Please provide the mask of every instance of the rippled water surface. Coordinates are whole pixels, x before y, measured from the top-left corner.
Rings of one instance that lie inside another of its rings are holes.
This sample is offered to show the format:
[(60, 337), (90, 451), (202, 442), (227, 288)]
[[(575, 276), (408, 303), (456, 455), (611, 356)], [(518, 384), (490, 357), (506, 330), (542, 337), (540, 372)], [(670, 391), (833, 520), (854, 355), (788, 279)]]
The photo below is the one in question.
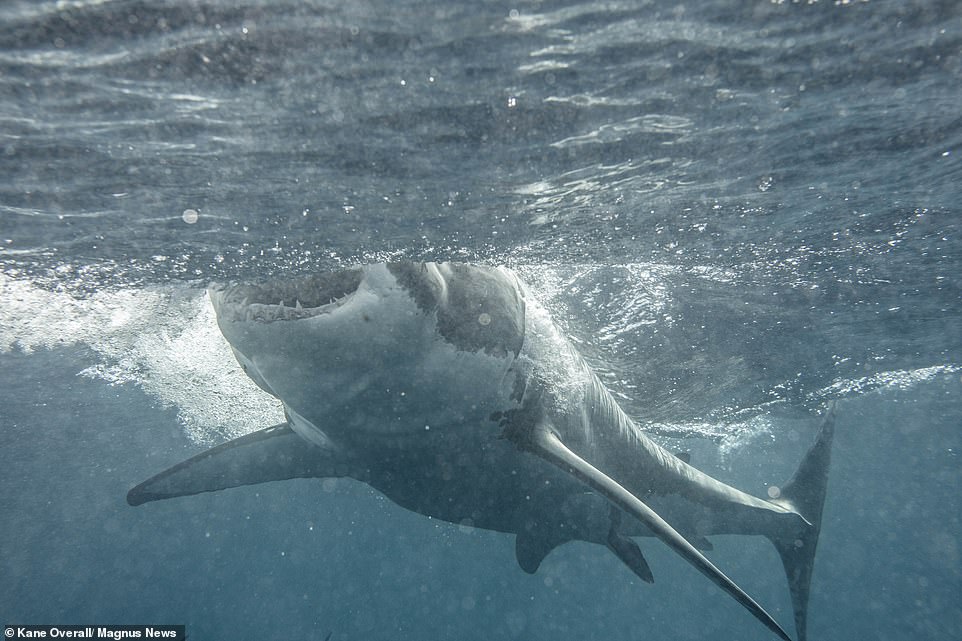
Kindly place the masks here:
[[(192, 638), (440, 639), (445, 638), (768, 638), (766, 631), (656, 544), (646, 545), (658, 583), (644, 587), (597, 546), (569, 545), (555, 552), (534, 578), (518, 571), (509, 537), (432, 522), (399, 509), (361, 485), (291, 482), (133, 511), (122, 500), (128, 487), (212, 443), (277, 422), (281, 411), (240, 373), (217, 329), (203, 287), (211, 281), (264, 279), (387, 259), (454, 260), (510, 265), (522, 276), (633, 416), (664, 442), (695, 450), (696, 464), (757, 495), (792, 472), (826, 403), (838, 400), (839, 432), (810, 616), (811, 638), (950, 639), (962, 635), (960, 519), (962, 376), (962, 186), (962, 11), (957, 2), (379, 2), (7, 1), (0, 5), (0, 438), (1, 575), (0, 622), (94, 623), (108, 621), (186, 623)], [(768, 545), (720, 540), (712, 557), (782, 620), (791, 620), (783, 575)]]

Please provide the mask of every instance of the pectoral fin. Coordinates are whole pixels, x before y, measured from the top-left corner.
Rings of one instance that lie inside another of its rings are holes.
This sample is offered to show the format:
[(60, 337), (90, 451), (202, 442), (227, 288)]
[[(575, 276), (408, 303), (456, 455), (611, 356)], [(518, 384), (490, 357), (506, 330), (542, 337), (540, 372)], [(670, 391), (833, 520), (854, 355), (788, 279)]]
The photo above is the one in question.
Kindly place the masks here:
[[(612, 504), (641, 521), (659, 538), (692, 565), (741, 604), (761, 622), (785, 641), (791, 641), (790, 637), (768, 613), (655, 512), (621, 485), (569, 449), (554, 432), (550, 424), (542, 421), (533, 427), (520, 445), (569, 473), (609, 500)], [(623, 545), (622, 550), (632, 559), (634, 551)]]
[(170, 468), (141, 483), (128, 492), (127, 502), (134, 506), (152, 501), (219, 490), (233, 487), (294, 478), (343, 476), (339, 471), (332, 453), (303, 440), (285, 423), (243, 436), (208, 450)]

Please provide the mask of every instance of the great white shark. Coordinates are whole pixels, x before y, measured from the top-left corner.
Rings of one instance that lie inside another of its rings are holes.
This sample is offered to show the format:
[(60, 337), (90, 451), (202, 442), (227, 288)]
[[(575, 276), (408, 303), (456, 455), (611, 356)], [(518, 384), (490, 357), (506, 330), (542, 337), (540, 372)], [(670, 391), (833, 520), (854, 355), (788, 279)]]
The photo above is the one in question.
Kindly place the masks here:
[(608, 548), (643, 581), (653, 582), (652, 572), (634, 537), (657, 537), (739, 603), (783, 640), (792, 641), (779, 623), (705, 556), (711, 535), (762, 535), (773, 541), (788, 577), (797, 641), (805, 641), (807, 604), (827, 482), (835, 414), (830, 408), (793, 478), (781, 486), (778, 498), (757, 498), (711, 477), (655, 443), (620, 406), (514, 273), (506, 269), (453, 263), (389, 263), (254, 285), (212, 285), (208, 291), (220, 328), (246, 374), (283, 404), (287, 422), (226, 442), (158, 474), (128, 492), (130, 505), (246, 485), (296, 478), (348, 477), (367, 483), (404, 508), (450, 522), (514, 534), (518, 564), (532, 574), (553, 549), (569, 541), (588, 541)]

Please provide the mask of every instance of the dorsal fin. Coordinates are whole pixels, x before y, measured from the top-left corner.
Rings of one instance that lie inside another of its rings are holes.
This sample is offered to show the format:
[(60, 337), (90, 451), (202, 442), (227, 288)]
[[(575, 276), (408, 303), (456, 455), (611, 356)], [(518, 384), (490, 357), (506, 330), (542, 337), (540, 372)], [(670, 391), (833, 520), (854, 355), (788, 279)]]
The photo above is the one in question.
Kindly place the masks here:
[(543, 458), (579, 480), (603, 496), (615, 506), (636, 518), (647, 526), (651, 532), (745, 608), (762, 623), (784, 641), (792, 640), (774, 618), (727, 576), (723, 573), (643, 501), (567, 447), (554, 430), (550, 422), (543, 418), (524, 430), (519, 430), (511, 435), (518, 446)]
[(542, 523), (532, 522), (528, 527), (517, 533), (516, 538), (516, 557), (519, 565), (526, 573), (533, 574), (537, 571), (545, 557), (555, 548), (572, 540), (570, 536), (553, 527), (549, 527)]

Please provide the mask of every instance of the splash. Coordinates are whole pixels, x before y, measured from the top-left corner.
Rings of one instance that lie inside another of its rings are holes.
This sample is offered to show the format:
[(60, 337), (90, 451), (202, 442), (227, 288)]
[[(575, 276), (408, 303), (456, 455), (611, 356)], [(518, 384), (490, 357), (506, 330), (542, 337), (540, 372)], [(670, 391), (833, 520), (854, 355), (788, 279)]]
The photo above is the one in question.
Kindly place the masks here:
[[(75, 283), (48, 282), (40, 283), (0, 273), (0, 351), (33, 351), (80, 345), (92, 351), (94, 361), (79, 374), (115, 385), (136, 385), (161, 407), (174, 407), (186, 435), (197, 443), (209, 444), (284, 421), (276, 400), (259, 390), (240, 369), (220, 331), (205, 291), (187, 286), (113, 287), (85, 295), (82, 287), (65, 288)], [(685, 387), (669, 394), (656, 385), (670, 364), (652, 344), (657, 337), (679, 324), (673, 313), (673, 281), (680, 271), (663, 265), (640, 263), (620, 266), (574, 265), (515, 265), (532, 295), (532, 313), (543, 314), (542, 327), (557, 327), (587, 360), (628, 412), (653, 434), (669, 438), (684, 437), (707, 438), (737, 450), (740, 444), (774, 429), (758, 416), (799, 410), (780, 393), (766, 395), (762, 401), (720, 411), (712, 407), (693, 408)], [(944, 364), (927, 367), (876, 372), (860, 378), (841, 377), (802, 395), (802, 407), (814, 412), (828, 401), (890, 390), (907, 390), (962, 371), (959, 365)], [(727, 276), (690, 270), (688, 274), (724, 281)], [(561, 343), (560, 336), (544, 336), (545, 347)], [(564, 363), (558, 361), (558, 371), (566, 371)], [(563, 362), (565, 354), (558, 352), (555, 357)]]
[(19, 350), (25, 352), (71, 346), (86, 346), (99, 359), (79, 374), (115, 385), (135, 384), (161, 407), (176, 407), (179, 420), (191, 440), (205, 444), (233, 437), (285, 420), (276, 400), (258, 389), (240, 369), (218, 328), (206, 292), (184, 287), (151, 287), (98, 291), (87, 298), (43, 289), (32, 283), (0, 275), (0, 295), (5, 302), (0, 311), (0, 351)]

